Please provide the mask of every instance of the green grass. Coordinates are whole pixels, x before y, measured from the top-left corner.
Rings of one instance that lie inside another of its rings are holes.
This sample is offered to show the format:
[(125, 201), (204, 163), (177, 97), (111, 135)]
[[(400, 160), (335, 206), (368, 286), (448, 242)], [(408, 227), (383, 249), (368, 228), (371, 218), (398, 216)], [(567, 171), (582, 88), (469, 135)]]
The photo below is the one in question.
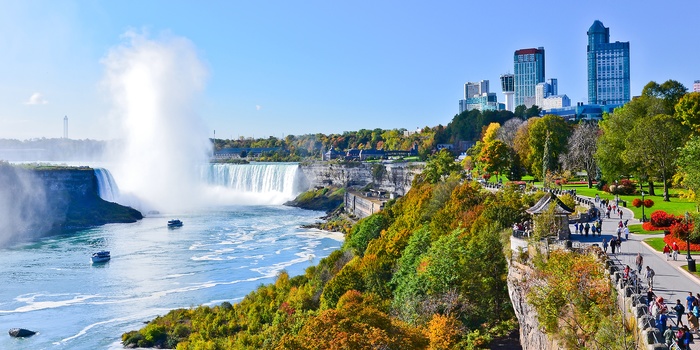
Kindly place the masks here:
[(649, 238), (644, 240), (647, 244), (657, 251), (662, 252), (663, 248), (666, 244), (661, 236), (656, 238)]
[(694, 272), (692, 272), (688, 271), (688, 266), (686, 265), (681, 266), (682, 269), (689, 272), (699, 278), (700, 278), (700, 272), (698, 271), (698, 265), (696, 264), (696, 271)]
[[(692, 213), (698, 211), (697, 204), (691, 200), (672, 197), (680, 191), (675, 189), (671, 190), (671, 201), (664, 203), (662, 193), (663, 189), (657, 186), (656, 191), (659, 195), (653, 196), (646, 195), (644, 199), (651, 199), (655, 202), (653, 207), (644, 209), (644, 213), (648, 219), (653, 211), (662, 210), (668, 213), (676, 215), (682, 215), (686, 212)], [(602, 198), (614, 201), (615, 196), (605, 192), (597, 190), (595, 187), (589, 189), (586, 185), (577, 185), (565, 185), (561, 187), (564, 189), (575, 189), (578, 195), (593, 197), (597, 194)], [(627, 201), (627, 208), (631, 209), (634, 213), (635, 218), (642, 218), (642, 208), (636, 208), (631, 205), (632, 201), (636, 198), (641, 199), (641, 195), (619, 195), (620, 201)]]
[[(654, 249), (659, 252), (662, 252), (664, 247), (666, 244), (663, 239), (663, 237), (654, 237), (656, 238), (652, 238), (644, 239), (644, 243), (645, 242)], [(691, 250), (691, 253), (700, 253), (700, 251)], [(682, 251), (680, 255), (686, 251)]]
[(665, 232), (663, 231), (649, 231), (645, 230), (642, 228), (642, 224), (631, 224), (633, 225), (628, 225), (629, 228), (631, 233), (642, 234), (661, 234)]

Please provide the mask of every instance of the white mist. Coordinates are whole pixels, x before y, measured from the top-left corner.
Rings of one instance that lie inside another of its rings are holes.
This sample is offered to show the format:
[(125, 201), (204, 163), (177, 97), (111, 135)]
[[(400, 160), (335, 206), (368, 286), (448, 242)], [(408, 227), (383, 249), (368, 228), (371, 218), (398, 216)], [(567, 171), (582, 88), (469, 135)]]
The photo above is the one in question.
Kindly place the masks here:
[(193, 108), (204, 86), (207, 73), (192, 43), (185, 38), (166, 35), (155, 40), (141, 34), (130, 32), (124, 35), (125, 42), (111, 50), (103, 60), (106, 71), (104, 82), (111, 94), (115, 108), (113, 114), (120, 122), (121, 130), (120, 139), (125, 140), (121, 148), (112, 152), (116, 165), (111, 168), (122, 193), (130, 193), (139, 198), (139, 203), (125, 203), (143, 211), (154, 210), (173, 212), (191, 209), (202, 204), (203, 183), (198, 170), (207, 163), (211, 147), (204, 124), (196, 114)]

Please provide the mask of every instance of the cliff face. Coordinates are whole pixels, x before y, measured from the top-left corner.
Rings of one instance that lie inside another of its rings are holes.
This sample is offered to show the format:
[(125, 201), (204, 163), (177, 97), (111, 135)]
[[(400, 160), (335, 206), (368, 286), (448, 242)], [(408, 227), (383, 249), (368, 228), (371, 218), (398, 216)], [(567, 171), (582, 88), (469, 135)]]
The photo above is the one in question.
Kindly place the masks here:
[(103, 200), (99, 197), (97, 181), (92, 168), (43, 168), (25, 169), (14, 167), (5, 163), (0, 165), (0, 227), (0, 245), (35, 239), (53, 233), (58, 233), (112, 223), (134, 222), (142, 218), (141, 213), (136, 210)]
[(532, 272), (531, 268), (511, 260), (508, 272), (507, 282), (509, 295), (517, 318), (520, 326), (520, 343), (523, 349), (531, 349), (552, 350), (559, 349), (557, 343), (549, 338), (541, 329), (541, 327), (536, 317), (536, 310), (528, 303), (526, 298), (529, 290), (528, 277)]
[(414, 176), (422, 171), (423, 165), (419, 163), (391, 163), (387, 164), (377, 163), (364, 163), (357, 162), (345, 163), (323, 162), (317, 162), (309, 164), (302, 164), (300, 167), (310, 187), (323, 187), (327, 186), (340, 187), (351, 187), (360, 188), (372, 183), (375, 189), (379, 189), (401, 195), (405, 195), (410, 188)]

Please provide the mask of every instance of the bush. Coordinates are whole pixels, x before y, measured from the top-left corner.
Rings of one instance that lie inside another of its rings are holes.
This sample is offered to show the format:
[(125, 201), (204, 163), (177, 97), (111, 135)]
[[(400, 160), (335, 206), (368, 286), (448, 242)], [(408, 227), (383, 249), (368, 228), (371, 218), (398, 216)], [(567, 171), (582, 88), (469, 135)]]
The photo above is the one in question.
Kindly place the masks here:
[(636, 184), (631, 181), (627, 179), (623, 179), (617, 184), (613, 184), (609, 186), (607, 192), (612, 194), (625, 195), (633, 195), (636, 191)]
[(661, 228), (670, 228), (670, 226), (677, 222), (677, 218), (672, 215), (670, 215), (664, 211), (658, 210), (651, 213), (651, 224), (656, 227)]
[(644, 200), (644, 206), (647, 208), (651, 208), (654, 204), (653, 200), (649, 199), (645, 199), (647, 200)]
[(644, 203), (641, 199), (637, 198), (635, 198), (632, 202), (632, 206), (637, 207), (635, 208), (640, 208)]

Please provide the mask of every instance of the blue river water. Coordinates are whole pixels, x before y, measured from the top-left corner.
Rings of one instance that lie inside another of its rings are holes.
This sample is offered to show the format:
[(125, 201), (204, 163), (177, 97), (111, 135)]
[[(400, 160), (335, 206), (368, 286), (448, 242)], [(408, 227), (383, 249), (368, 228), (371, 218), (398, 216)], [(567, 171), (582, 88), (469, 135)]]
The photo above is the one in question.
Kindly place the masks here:
[[(302, 274), (306, 268), (340, 247), (343, 237), (339, 234), (300, 228), (302, 224), (314, 222), (323, 213), (282, 206), (225, 206), (167, 216), (149, 216), (134, 224), (111, 224), (62, 236), (55, 236), (31, 243), (0, 250), (0, 329), (4, 332), (15, 327), (26, 328), (38, 332), (34, 336), (22, 339), (0, 336), (0, 349), (121, 349), (121, 333), (143, 327), (144, 323), (175, 308), (214, 305), (227, 301), (234, 303), (261, 284), (273, 282), (277, 274), (284, 269), (291, 275)], [(111, 250), (112, 259), (108, 263), (92, 265), (90, 254), (100, 250)], [(167, 229), (167, 219), (178, 218), (184, 222), (183, 228)]]

